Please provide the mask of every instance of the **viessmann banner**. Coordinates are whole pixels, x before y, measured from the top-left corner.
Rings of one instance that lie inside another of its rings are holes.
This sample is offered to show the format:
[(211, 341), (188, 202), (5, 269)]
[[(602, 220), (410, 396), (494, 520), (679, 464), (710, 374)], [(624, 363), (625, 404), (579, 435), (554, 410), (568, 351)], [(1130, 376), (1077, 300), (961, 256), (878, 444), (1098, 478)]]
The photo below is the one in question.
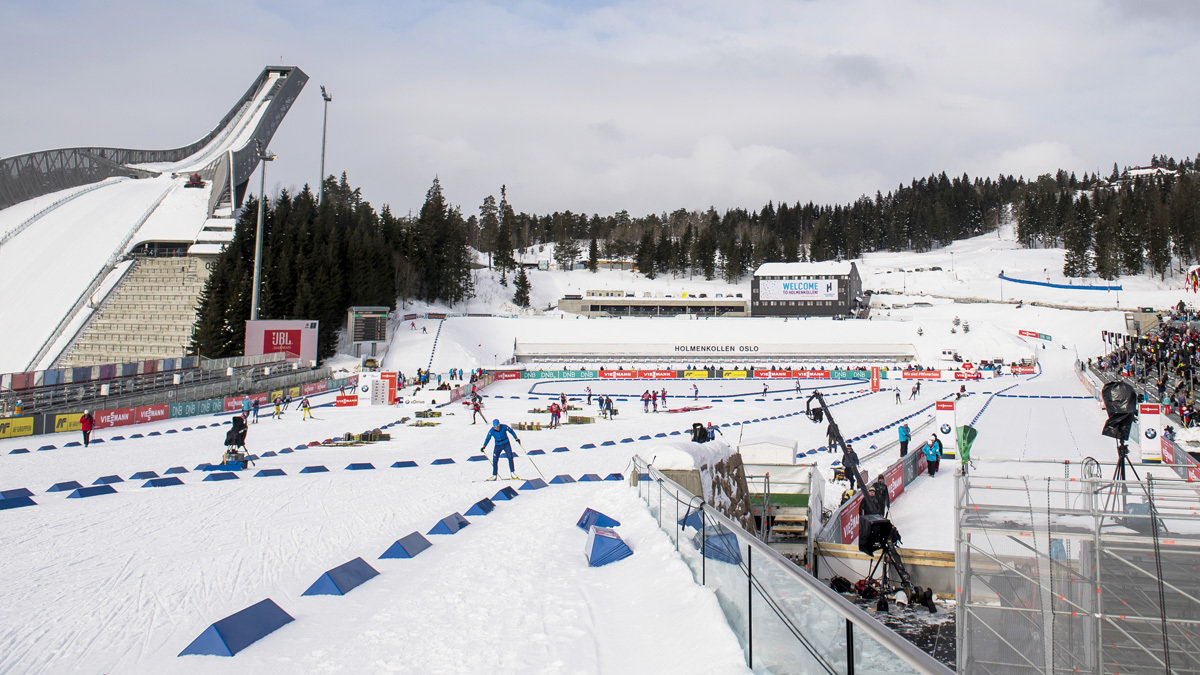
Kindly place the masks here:
[(837, 279), (822, 278), (821, 279), (787, 280), (759, 280), (759, 301), (773, 301), (796, 300), (806, 301), (827, 300), (838, 300), (839, 283)]

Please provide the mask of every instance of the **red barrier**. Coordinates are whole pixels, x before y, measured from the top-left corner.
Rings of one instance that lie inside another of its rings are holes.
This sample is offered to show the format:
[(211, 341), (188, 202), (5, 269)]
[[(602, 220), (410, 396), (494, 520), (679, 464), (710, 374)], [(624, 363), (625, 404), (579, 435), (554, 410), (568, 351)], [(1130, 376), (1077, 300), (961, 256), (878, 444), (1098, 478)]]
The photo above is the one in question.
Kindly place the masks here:
[(906, 370), (902, 372), (902, 379), (940, 379), (942, 375), (940, 370), (927, 371), (921, 370)]
[(335, 402), (335, 407), (343, 407), (358, 406), (358, 395), (337, 395)]
[(94, 415), (96, 428), (106, 428), (133, 424), (135, 420), (135, 408), (122, 408), (116, 409), (99, 411)]
[(169, 416), (169, 405), (165, 404), (141, 406), (135, 409), (135, 418), (137, 424), (146, 423), (168, 418)]
[(639, 379), (672, 379), (676, 378), (676, 372), (672, 370), (640, 370), (636, 372)]
[(977, 380), (981, 379), (981, 374), (977, 372), (965, 372), (957, 371), (953, 374), (956, 380)]
[(895, 464), (884, 473), (884, 481), (888, 491), (889, 503), (897, 498), (904, 490), (904, 475), (902, 462)]
[(792, 371), (784, 370), (756, 370), (752, 372), (754, 378), (771, 379), (787, 379), (792, 377)]
[(506, 380), (521, 379), (521, 371), (500, 371), (492, 374), (494, 380), (498, 381)]
[(614, 379), (636, 379), (638, 375), (638, 371), (634, 370), (602, 370), (598, 372), (601, 378)]
[(846, 544), (852, 544), (856, 542), (859, 536), (860, 522), (859, 510), (862, 502), (862, 494), (860, 491), (846, 503), (842, 510), (841, 517), (841, 543)]
[(304, 396), (320, 393), (327, 391), (327, 383), (323, 381), (321, 382), (305, 384), (301, 386), (301, 392)]
[(826, 370), (796, 370), (791, 372), (791, 377), (794, 379), (830, 379), (830, 371)]

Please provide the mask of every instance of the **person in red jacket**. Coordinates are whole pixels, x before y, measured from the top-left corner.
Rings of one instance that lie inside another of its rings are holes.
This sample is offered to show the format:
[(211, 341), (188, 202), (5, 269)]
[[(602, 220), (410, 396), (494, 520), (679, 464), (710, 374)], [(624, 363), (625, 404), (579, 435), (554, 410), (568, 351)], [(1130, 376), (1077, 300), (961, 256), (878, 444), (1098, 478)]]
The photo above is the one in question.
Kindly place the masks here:
[(79, 421), (83, 437), (83, 442), (85, 447), (89, 447), (91, 433), (94, 428), (94, 419), (89, 410), (85, 410)]

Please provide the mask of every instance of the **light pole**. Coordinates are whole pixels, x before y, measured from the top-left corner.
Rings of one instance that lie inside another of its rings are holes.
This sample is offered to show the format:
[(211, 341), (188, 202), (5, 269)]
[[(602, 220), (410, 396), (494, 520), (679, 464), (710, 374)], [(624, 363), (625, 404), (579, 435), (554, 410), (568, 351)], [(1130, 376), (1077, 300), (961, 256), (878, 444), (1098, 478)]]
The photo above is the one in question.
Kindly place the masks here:
[(261, 268), (261, 254), (264, 218), (265, 186), (265, 176), (266, 162), (273, 161), (276, 156), (263, 148), (261, 142), (256, 140), (256, 153), (262, 163), (260, 185), (260, 196), (256, 232), (251, 315), (249, 320), (257, 320), (259, 315)]
[(323, 124), (322, 131), (321, 168), (320, 179), (318, 187), (318, 206), (321, 202), (323, 194), (323, 184), (325, 176), (325, 156), (328, 103), (332, 100), (332, 96), (328, 94), (323, 84), (320, 88), (322, 98), (324, 102)]

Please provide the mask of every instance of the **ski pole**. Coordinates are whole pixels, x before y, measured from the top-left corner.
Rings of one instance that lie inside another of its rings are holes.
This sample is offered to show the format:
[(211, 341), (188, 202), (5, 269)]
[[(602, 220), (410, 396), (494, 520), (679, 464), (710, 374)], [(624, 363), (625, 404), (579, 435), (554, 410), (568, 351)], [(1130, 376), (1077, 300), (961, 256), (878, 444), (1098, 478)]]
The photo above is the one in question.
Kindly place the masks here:
[(528, 461), (532, 464), (539, 475), (539, 477), (545, 480), (544, 476), (538, 467), (533, 461), (524, 447), (522, 442), (518, 438), (518, 444), (520, 445), (523, 452)]

